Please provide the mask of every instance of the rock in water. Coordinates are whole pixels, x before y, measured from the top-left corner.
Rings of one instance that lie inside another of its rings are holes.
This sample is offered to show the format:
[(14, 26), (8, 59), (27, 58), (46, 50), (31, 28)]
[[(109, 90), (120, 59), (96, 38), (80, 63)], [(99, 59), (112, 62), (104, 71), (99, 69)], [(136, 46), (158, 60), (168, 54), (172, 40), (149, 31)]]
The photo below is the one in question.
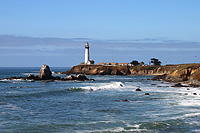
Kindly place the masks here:
[(25, 78), (30, 79), (35, 79), (35, 76), (32, 74), (30, 74)]
[(65, 78), (68, 80), (75, 80), (75, 77), (72, 75), (70, 75)]
[(183, 85), (180, 83), (178, 83), (172, 86), (170, 87), (189, 87), (187, 85)]
[(134, 91), (142, 91), (140, 90), (142, 89), (138, 88)]
[(50, 71), (50, 67), (47, 65), (42, 65), (41, 70), (40, 68), (40, 72), (39, 79), (46, 80), (53, 79), (52, 72)]
[(75, 79), (81, 81), (90, 80), (84, 75), (78, 74), (80, 75), (75, 76)]

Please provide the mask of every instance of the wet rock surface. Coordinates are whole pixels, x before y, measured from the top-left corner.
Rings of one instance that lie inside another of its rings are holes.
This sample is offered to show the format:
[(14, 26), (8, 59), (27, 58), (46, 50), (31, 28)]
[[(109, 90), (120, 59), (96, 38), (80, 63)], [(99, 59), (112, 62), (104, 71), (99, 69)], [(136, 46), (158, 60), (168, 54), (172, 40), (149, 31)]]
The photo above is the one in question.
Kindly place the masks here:
[(140, 90), (142, 89), (138, 88), (134, 91), (142, 91)]
[(182, 83), (178, 83), (170, 87), (188, 87), (190, 86), (184, 85), (180, 84)]

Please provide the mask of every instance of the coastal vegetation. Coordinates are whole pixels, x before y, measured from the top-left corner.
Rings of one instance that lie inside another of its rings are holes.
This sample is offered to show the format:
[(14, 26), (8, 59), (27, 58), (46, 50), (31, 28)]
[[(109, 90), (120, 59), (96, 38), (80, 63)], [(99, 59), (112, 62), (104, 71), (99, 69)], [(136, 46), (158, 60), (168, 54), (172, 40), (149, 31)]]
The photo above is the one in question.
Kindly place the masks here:
[(155, 58), (151, 58), (151, 63), (153, 63), (155, 65), (161, 65), (161, 61), (159, 61), (159, 60)]

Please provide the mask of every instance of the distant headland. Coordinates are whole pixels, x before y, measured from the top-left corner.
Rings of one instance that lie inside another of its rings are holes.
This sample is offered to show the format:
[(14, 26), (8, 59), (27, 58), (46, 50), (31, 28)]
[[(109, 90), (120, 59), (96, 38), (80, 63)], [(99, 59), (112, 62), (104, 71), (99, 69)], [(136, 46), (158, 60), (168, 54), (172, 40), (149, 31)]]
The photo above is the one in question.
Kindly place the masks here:
[(134, 60), (132, 62), (128, 63), (118, 63), (114, 62), (108, 63), (103, 63), (105, 62), (94, 64), (94, 60), (90, 60), (89, 51), (89, 43), (87, 42), (85, 46), (85, 62), (78, 65), (74, 66), (70, 69), (67, 71), (63, 73), (67, 75), (74, 74), (97, 75), (125, 75), (144, 76), (148, 76), (153, 75), (157, 76), (152, 80), (162, 80), (170, 82), (179, 83), (179, 82), (184, 83), (195, 85), (200, 85), (200, 64), (196, 64), (196, 63), (192, 64), (188, 64), (170, 65), (162, 65), (161, 67), (161, 61), (155, 58), (152, 58), (148, 65), (145, 65), (144, 62), (139, 63), (138, 61)]
[(72, 68), (62, 74), (70, 75), (71, 74), (76, 74), (95, 75), (124, 75), (143, 76), (150, 76), (154, 75), (157, 76), (153, 79), (156, 80), (163, 80), (168, 82), (179, 83), (179, 82), (194, 85), (200, 85), (200, 64), (181, 64), (177, 65), (170, 65), (160, 66), (156, 65), (144, 66), (116, 66), (96, 65), (81, 65), (73, 66)]

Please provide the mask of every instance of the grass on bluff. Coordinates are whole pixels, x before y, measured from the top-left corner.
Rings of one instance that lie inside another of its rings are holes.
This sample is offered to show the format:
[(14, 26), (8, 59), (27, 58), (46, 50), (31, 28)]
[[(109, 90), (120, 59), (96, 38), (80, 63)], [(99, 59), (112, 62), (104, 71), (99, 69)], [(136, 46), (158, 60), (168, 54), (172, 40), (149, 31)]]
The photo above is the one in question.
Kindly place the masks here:
[(150, 65), (152, 66), (132, 66), (128, 69), (137, 71), (150, 70), (154, 70), (158, 68), (159, 67), (161, 66)]

